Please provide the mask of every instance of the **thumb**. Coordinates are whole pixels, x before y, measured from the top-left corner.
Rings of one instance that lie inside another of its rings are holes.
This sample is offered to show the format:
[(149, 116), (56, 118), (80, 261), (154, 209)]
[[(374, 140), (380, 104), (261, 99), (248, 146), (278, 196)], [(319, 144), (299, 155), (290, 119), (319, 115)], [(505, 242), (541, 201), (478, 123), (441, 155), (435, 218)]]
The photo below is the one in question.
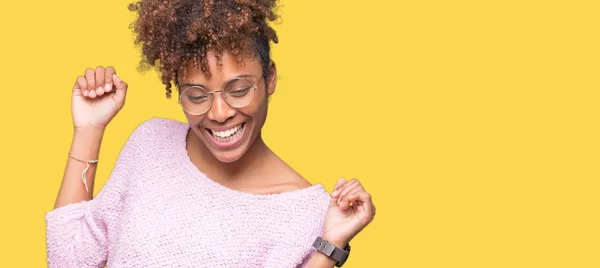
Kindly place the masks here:
[(113, 74), (113, 82), (116, 88), (115, 93), (117, 101), (118, 100), (122, 102), (124, 102), (125, 96), (127, 92), (128, 84), (125, 82), (120, 80), (120, 78), (115, 74)]

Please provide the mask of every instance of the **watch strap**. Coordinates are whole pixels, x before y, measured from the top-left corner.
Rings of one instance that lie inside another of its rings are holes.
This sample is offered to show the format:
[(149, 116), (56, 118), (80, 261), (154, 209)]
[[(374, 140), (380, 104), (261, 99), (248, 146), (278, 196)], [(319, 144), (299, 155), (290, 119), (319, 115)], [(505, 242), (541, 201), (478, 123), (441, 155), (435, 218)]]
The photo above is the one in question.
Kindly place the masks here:
[(313, 244), (313, 247), (327, 256), (337, 261), (336, 266), (341, 267), (346, 261), (348, 257), (350, 249), (350, 245), (349, 244), (343, 249), (338, 248), (321, 237), (317, 237)]

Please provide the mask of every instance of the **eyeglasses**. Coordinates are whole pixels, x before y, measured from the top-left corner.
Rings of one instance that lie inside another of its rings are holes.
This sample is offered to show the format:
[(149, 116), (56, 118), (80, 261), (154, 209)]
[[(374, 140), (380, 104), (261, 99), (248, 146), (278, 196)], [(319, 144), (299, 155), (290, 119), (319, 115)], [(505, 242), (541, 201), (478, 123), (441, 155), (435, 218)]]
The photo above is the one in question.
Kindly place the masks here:
[(181, 90), (178, 102), (182, 105), (183, 110), (192, 115), (201, 115), (209, 111), (212, 105), (215, 93), (220, 92), (225, 102), (230, 106), (234, 108), (241, 108), (246, 106), (251, 103), (254, 97), (257, 86), (248, 80), (240, 77), (229, 80), (225, 83), (222, 90), (210, 92), (201, 86), (195, 85), (184, 86)]

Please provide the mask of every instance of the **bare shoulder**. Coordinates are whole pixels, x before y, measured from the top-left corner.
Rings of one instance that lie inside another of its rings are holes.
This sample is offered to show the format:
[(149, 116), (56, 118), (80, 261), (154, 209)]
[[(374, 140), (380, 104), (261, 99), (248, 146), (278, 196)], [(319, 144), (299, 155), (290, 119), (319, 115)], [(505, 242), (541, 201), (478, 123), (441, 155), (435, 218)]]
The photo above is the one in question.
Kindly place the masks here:
[(301, 189), (306, 188), (312, 186), (312, 184), (307, 180), (298, 174), (296, 178), (292, 178), (290, 181), (283, 185), (284, 189), (284, 191), (292, 191)]
[(289, 192), (311, 187), (312, 183), (304, 178), (303, 176), (289, 165), (282, 159), (272, 152), (272, 153), (268, 159), (258, 171), (263, 180), (267, 185), (262, 186), (268, 189), (267, 191), (274, 193)]
[(284, 192), (293, 191), (305, 188), (312, 186), (312, 183), (307, 180), (300, 174), (292, 168), (285, 163), (283, 161), (282, 164), (277, 168), (275, 173), (272, 174), (273, 177), (276, 178), (276, 184), (279, 191)]

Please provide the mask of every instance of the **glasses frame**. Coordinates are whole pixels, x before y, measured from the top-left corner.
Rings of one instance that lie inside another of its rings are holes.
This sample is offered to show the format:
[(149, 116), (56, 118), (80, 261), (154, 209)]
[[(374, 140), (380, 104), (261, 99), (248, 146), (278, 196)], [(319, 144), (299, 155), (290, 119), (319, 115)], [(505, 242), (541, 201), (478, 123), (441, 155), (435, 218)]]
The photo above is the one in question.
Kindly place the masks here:
[[(234, 81), (239, 80), (243, 80), (249, 83), (251, 86), (250, 90), (256, 91), (258, 85), (247, 79), (243, 77), (236, 77), (238, 78), (233, 78), (224, 83), (223, 89), (211, 92), (204, 87), (199, 85), (193, 85), (185, 86), (183, 90), (179, 94), (178, 102), (181, 106), (184, 111), (192, 115), (202, 115), (208, 112), (212, 107), (214, 100), (214, 93), (221, 93), (221, 95), (226, 104), (233, 108), (242, 108), (248, 106), (255, 99), (255, 95), (252, 96), (252, 100), (247, 104), (242, 106), (234, 106), (230, 104), (227, 100), (228, 95), (223, 95), (222, 93), (229, 84)], [(203, 90), (207, 92), (209, 96), (209, 104), (208, 108), (205, 112), (201, 113), (193, 113), (185, 109), (182, 102), (182, 97), (187, 90), (192, 88), (198, 88)], [(256, 94), (254, 91), (253, 94)]]

